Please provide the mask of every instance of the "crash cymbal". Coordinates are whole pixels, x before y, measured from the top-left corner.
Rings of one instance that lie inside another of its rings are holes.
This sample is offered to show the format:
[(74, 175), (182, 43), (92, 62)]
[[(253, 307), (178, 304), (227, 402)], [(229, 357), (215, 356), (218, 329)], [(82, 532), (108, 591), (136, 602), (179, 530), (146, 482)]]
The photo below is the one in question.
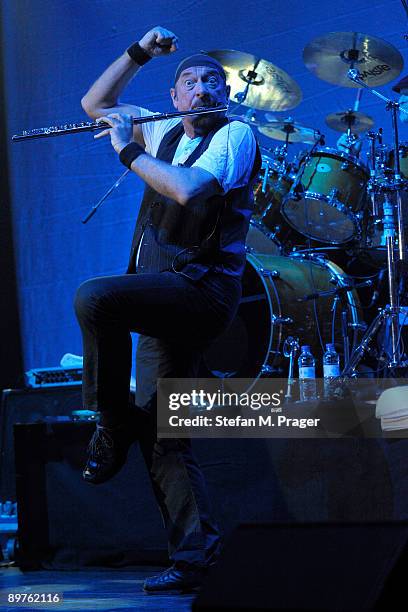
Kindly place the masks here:
[(319, 131), (315, 129), (306, 127), (289, 119), (281, 121), (272, 121), (258, 128), (259, 132), (270, 138), (281, 141), (286, 141), (287, 135), (289, 135), (288, 142), (293, 143), (297, 143), (314, 144), (319, 139), (321, 135)]
[(227, 81), (231, 88), (231, 100), (240, 102), (239, 94), (244, 93), (248, 85), (246, 96), (242, 104), (249, 107), (262, 110), (283, 111), (295, 108), (302, 99), (302, 93), (298, 85), (287, 73), (268, 61), (247, 53), (233, 50), (215, 50), (206, 52), (219, 61), (224, 68), (227, 75)]
[(339, 132), (347, 132), (349, 127), (353, 133), (359, 133), (367, 131), (374, 125), (374, 120), (369, 116), (360, 112), (350, 110), (346, 111), (333, 113), (326, 116), (325, 121), (329, 128)]
[(303, 50), (303, 59), (307, 68), (319, 78), (330, 83), (346, 87), (357, 88), (361, 86), (351, 81), (347, 75), (349, 68), (354, 68), (359, 71), (361, 79), (370, 87), (374, 87), (386, 84), (396, 78), (401, 72), (404, 62), (401, 54), (394, 46), (379, 38), (361, 33), (355, 32), (332, 32), (312, 40)]

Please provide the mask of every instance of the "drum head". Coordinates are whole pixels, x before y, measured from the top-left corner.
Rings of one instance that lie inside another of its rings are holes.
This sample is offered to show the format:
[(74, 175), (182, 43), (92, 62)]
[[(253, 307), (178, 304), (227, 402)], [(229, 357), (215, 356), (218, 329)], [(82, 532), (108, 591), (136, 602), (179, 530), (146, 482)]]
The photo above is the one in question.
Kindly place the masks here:
[(266, 227), (255, 221), (251, 221), (246, 241), (247, 252), (273, 254), (279, 255), (282, 249), (281, 245), (275, 237), (270, 233)]
[(338, 244), (344, 243), (352, 239), (355, 235), (357, 229), (354, 220), (342, 210), (338, 209), (334, 205), (330, 205), (324, 197), (316, 194), (306, 194), (298, 201), (290, 199), (285, 202), (282, 208), (282, 214), (290, 225), (309, 238), (325, 243)]
[(263, 280), (253, 265), (247, 261), (242, 283), (243, 287), (242, 296), (237, 314), (231, 325), (211, 346), (205, 353), (203, 357), (204, 364), (208, 377), (258, 378), (269, 351), (272, 330), (271, 307), (267, 289)]
[[(341, 321), (341, 309), (336, 300), (332, 290), (347, 283), (347, 279), (341, 269), (332, 262), (293, 255), (289, 257), (264, 254), (248, 254), (243, 280), (243, 293), (236, 316), (229, 328), (206, 350), (203, 356), (203, 366), (199, 375), (203, 377), (239, 378), (255, 380), (262, 376), (287, 377), (288, 359), (283, 356), (283, 346), (286, 339), (291, 336), (299, 338), (299, 343), (311, 345), (314, 356), (319, 357), (326, 342), (335, 342), (338, 353), (342, 353), (343, 341)], [(346, 293), (343, 299), (347, 306), (349, 323), (358, 324), (359, 300), (354, 290)], [(356, 339), (356, 326), (352, 325), (349, 330), (350, 347), (354, 346)], [(316, 300), (313, 295), (321, 291), (331, 293)]]

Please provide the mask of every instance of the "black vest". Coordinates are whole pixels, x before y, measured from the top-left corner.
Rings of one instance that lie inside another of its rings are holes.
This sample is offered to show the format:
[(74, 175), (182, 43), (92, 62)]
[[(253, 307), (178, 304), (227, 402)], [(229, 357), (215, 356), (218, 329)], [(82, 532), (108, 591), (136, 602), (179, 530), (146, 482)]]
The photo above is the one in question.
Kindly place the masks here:
[[(245, 264), (245, 241), (253, 208), (252, 180), (259, 172), (261, 161), (258, 145), (256, 148), (256, 156), (249, 185), (233, 190), (224, 195), (217, 195), (193, 205), (182, 206), (175, 201), (160, 194), (146, 184), (144, 194), (136, 224), (127, 273), (143, 273), (170, 270), (181, 272), (193, 280), (199, 280), (209, 269), (241, 278)], [(171, 164), (179, 142), (185, 131), (181, 122), (167, 133), (160, 144), (156, 157)], [(227, 123), (226, 119), (202, 140), (183, 165), (189, 168), (208, 147), (215, 133)], [(138, 261), (136, 266), (136, 254), (139, 249)]]

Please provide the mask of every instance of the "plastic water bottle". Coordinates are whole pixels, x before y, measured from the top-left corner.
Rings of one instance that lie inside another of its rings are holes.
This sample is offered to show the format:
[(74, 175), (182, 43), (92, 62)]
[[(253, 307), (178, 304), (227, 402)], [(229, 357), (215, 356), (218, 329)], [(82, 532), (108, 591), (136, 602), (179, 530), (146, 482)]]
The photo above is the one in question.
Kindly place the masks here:
[(301, 352), (298, 359), (300, 395), (300, 400), (305, 401), (315, 399), (317, 396), (316, 383), (315, 360), (310, 350), (310, 345), (303, 345), (301, 348)]
[(332, 388), (331, 383), (335, 378), (340, 376), (340, 358), (338, 353), (336, 352), (334, 344), (326, 344), (326, 351), (323, 356), (323, 366), (324, 388), (324, 397), (329, 398), (332, 394)]

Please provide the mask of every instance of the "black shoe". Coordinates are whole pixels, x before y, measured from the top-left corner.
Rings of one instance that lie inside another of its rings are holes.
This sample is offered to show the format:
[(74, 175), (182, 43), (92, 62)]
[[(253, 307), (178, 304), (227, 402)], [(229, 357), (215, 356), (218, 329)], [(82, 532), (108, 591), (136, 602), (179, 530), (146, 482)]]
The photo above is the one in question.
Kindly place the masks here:
[(126, 462), (128, 451), (131, 445), (135, 440), (135, 433), (128, 424), (124, 424), (112, 429), (97, 425), (88, 447), (88, 459), (85, 467), (83, 471), (83, 479), (87, 482), (94, 484), (100, 484), (105, 482), (117, 474)]
[(146, 579), (143, 586), (145, 591), (151, 593), (174, 592), (194, 592), (200, 589), (205, 576), (206, 570), (202, 568), (191, 566), (180, 568), (174, 565), (160, 574)]

